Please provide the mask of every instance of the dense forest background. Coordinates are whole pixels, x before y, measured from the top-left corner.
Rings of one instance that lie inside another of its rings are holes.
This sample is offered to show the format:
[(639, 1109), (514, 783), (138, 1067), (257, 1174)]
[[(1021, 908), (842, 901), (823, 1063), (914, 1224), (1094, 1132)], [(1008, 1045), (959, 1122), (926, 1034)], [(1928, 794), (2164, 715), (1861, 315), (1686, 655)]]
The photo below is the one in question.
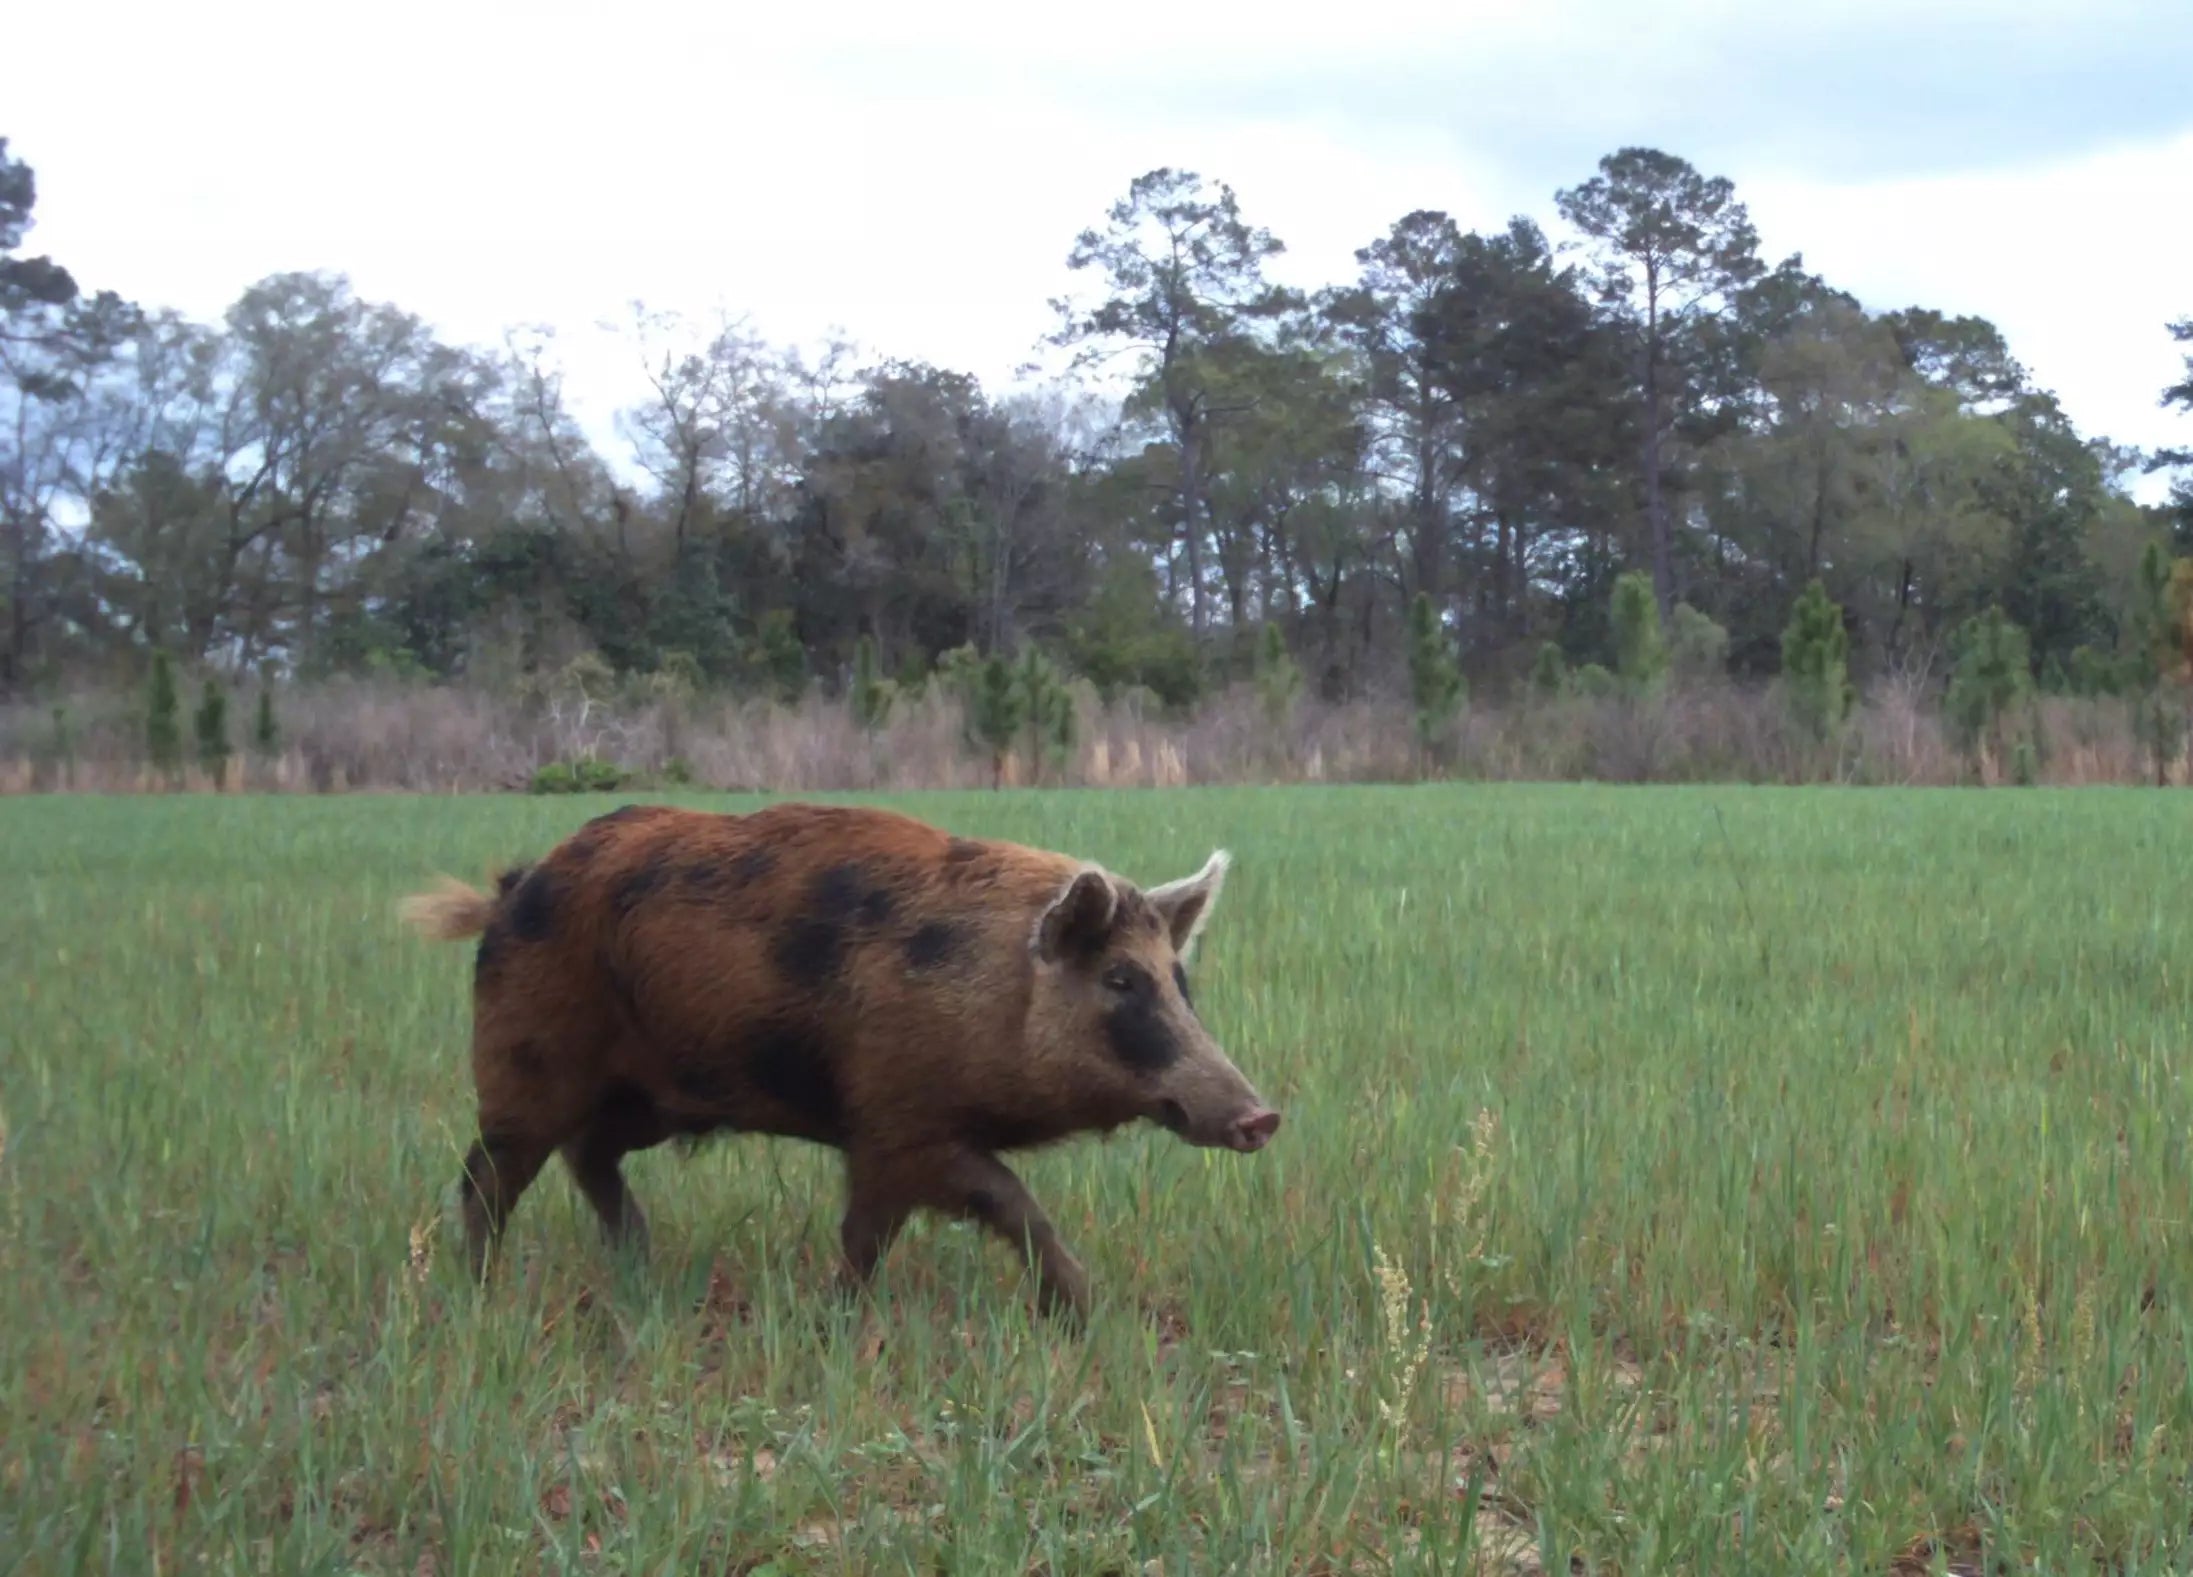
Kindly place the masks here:
[[(551, 337), (515, 329), (500, 347), (457, 346), (332, 274), (267, 277), (211, 324), (93, 290), (29, 249), (36, 179), (0, 138), (0, 744), (14, 786), (115, 785), (258, 757), (261, 782), (444, 785), (642, 772), (742, 786), (1055, 778), (1094, 781), (1468, 772), (1549, 775), (2184, 778), (2193, 454), (2136, 452), (2084, 434), (1987, 321), (1913, 306), (1873, 311), (1791, 258), (1768, 259), (1732, 186), (1655, 149), (1623, 148), (1550, 202), (1570, 244), (1526, 216), (1487, 234), (1419, 209), (1358, 251), (1359, 275), (1306, 294), (1270, 280), (1282, 241), (1254, 224), (1222, 181), (1154, 169), (1063, 248), (1076, 290), (1055, 305), (1069, 376), (1003, 396), (948, 368), (762, 343), (739, 321), (697, 324), (635, 306), (629, 332), (652, 393), (617, 419), (619, 452), (603, 453), (567, 409)], [(2135, 503), (2132, 482), (2166, 468), (2179, 477), (2168, 505)], [(2193, 411), (2193, 318), (2184, 380), (2158, 397)]]

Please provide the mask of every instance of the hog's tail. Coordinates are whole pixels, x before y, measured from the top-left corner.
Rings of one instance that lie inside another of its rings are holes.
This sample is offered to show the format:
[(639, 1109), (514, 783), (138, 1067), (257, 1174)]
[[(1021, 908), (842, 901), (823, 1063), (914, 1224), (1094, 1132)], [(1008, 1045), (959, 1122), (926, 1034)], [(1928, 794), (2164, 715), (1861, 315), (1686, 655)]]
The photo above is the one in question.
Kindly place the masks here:
[(496, 906), (493, 897), (455, 879), (443, 876), (433, 889), (408, 896), (398, 905), (400, 918), (423, 936), (433, 941), (453, 941), (483, 932)]

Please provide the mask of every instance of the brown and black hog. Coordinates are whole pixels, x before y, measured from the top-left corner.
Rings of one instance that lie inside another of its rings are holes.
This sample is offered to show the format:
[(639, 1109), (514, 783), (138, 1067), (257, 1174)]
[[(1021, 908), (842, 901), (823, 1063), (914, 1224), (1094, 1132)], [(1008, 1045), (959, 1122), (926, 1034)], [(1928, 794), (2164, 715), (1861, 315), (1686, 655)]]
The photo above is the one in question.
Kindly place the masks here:
[(1218, 850), (1197, 874), (1147, 890), (1083, 860), (1012, 844), (964, 839), (889, 810), (783, 803), (743, 816), (633, 805), (592, 820), (537, 862), (502, 873), (493, 897), (454, 882), (406, 901), (406, 919), (436, 940), (477, 936), (472, 1056), (480, 1126), (461, 1179), (466, 1247), (477, 1276), (523, 1191), (557, 1150), (614, 1243), (644, 1248), (647, 1227), (620, 1174), (621, 1157), (669, 1139), (726, 1129), (807, 1139), (842, 1151), (848, 1176), (842, 1236), (845, 1284), (863, 1286), (904, 1221), (919, 1207), (970, 1217), (1034, 1257), (1043, 1309), (1085, 1313), (1086, 1275), (1000, 1154), (1150, 1118), (1195, 1144), (1258, 1151), (1281, 1123), (1197, 1018), (1182, 963), (1215, 905), (1229, 860)]

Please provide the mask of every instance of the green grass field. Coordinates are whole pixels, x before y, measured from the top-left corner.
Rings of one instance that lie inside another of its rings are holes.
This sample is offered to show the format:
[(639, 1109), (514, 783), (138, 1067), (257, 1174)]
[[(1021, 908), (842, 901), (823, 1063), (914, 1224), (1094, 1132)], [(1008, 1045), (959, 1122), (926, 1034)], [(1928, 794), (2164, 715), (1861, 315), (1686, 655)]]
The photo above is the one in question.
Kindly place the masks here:
[(2193, 1181), (2183, 1072), (2193, 961), (2187, 800), (2139, 791), (1890, 792), (1444, 787), (922, 797), (897, 802), (954, 828), (1069, 848), (1149, 882), (1190, 872), (1220, 843), (1237, 861), (1194, 971), (1205, 1019), (1288, 1120), (1264, 1155), (1195, 1152), (1153, 1129), (1015, 1162), (1090, 1270), (1098, 1308), (1083, 1338), (1045, 1326), (1010, 1255), (969, 1228), (924, 1220), (893, 1251), (869, 1322), (832, 1311), (839, 1173), (829, 1153), (761, 1138), (634, 1156), (626, 1168), (656, 1234), (651, 1264), (621, 1268), (555, 1165), (520, 1205), (491, 1285), (464, 1283), (445, 1216), (469, 1129), (467, 948), (424, 944), (396, 925), (393, 901), (428, 877), (530, 855), (616, 801), (418, 798), (0, 801), (0, 1572), (1117, 1572), (1588, 1571), (2185, 1570), (2193, 1547)]

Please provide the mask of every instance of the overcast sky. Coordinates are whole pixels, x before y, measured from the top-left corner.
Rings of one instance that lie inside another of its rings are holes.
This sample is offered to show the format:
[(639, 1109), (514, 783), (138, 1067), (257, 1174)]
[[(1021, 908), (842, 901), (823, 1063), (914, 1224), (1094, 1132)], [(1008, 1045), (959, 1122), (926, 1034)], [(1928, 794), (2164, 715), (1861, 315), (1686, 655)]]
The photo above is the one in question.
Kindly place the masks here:
[(40, 178), (33, 242), (91, 285), (210, 317), (268, 272), (324, 267), (474, 343), (524, 321), (556, 325), (573, 397), (598, 433), (634, 389), (633, 351), (594, 328), (629, 305), (744, 313), (773, 340), (808, 342), (839, 326), (868, 350), (965, 369), (1001, 387), (1050, 325), (1070, 243), (1143, 170), (1166, 163), (1230, 181), (1248, 214), (1289, 244), (1279, 273), (1302, 285), (1349, 277), (1353, 252), (1413, 207), (1441, 207), (1472, 227), (1528, 212), (1558, 234), (1551, 194), (1627, 142), (1657, 146), (1736, 181), (1773, 261), (1791, 252), (1875, 308), (1914, 304), (1989, 316), (2085, 431), (2143, 445), (2193, 442), (2192, 423), (2157, 407), (2180, 362), (2164, 323), (2193, 309), (2193, 4), (2185, 0), (1408, 0), (1306, 9), (1164, 0), (1102, 5), (624, 3), (130, 4), (76, 0), (11, 16), (3, 134)]

